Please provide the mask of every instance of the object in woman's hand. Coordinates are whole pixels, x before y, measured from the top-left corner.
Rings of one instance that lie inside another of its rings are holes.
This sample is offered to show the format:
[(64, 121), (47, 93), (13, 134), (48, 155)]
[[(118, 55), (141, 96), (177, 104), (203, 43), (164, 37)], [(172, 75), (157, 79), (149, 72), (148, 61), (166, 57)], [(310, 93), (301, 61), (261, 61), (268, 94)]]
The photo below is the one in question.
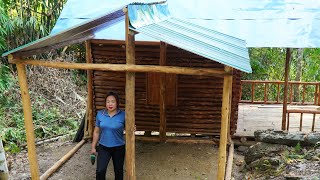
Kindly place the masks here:
[(94, 165), (96, 157), (96, 155), (95, 154), (91, 154), (90, 158), (91, 160), (91, 164)]

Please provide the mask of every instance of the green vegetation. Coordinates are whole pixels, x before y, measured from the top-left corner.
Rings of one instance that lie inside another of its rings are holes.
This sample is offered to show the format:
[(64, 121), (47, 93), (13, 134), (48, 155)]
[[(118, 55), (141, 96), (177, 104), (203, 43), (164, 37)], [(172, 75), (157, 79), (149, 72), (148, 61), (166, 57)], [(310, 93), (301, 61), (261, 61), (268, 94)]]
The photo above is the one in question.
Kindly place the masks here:
[[(48, 35), (50, 31), (53, 27), (59, 15), (66, 0), (48, 0), (44, 1), (36, 0), (0, 0), (0, 55), (4, 52), (33, 41)], [(34, 126), (35, 134), (37, 139), (48, 138), (57, 135), (65, 134), (78, 128), (78, 122), (81, 110), (75, 114), (69, 113), (79, 106), (70, 107), (73, 103), (63, 106), (59, 104), (47, 95), (52, 95), (51, 88), (52, 83), (44, 87), (38, 82), (40, 77), (29, 75), (29, 87), (32, 105)], [(22, 145), (26, 144), (26, 137), (23, 119), (23, 111), (21, 103), (20, 90), (18, 84), (15, 67), (8, 64), (6, 58), (0, 58), (0, 138), (3, 140), (6, 150), (12, 152), (19, 152)], [(70, 71), (64, 72), (52, 71), (44, 70), (43, 78), (52, 79), (51, 75), (61, 75), (66, 76), (64, 80), (65, 84), (59, 83), (66, 88), (70, 87), (76, 92), (80, 91), (74, 88), (73, 83), (82, 86), (86, 84), (86, 77), (84, 71)], [(71, 61), (83, 61), (85, 55), (83, 46), (75, 45), (68, 48), (64, 54), (71, 54)], [(42, 54), (38, 58), (54, 59), (51, 54)], [(37, 89), (41, 89), (45, 92), (41, 93)], [(32, 71), (37, 73), (37, 69), (32, 69)], [(55, 91), (61, 91), (59, 88)], [(70, 83), (69, 79), (73, 80)]]
[[(10, 69), (6, 66), (0, 64), (0, 120), (1, 118), (0, 125), (0, 135), (5, 145), (6, 151), (15, 152), (19, 152), (21, 145), (26, 143), (26, 138), (24, 125), (23, 118), (23, 111), (19, 94), (19, 89), (17, 79), (10, 73)], [(31, 92), (31, 96), (34, 97), (32, 102), (33, 116), (35, 134), (37, 139), (41, 139), (51, 137), (57, 135), (65, 134), (78, 128), (78, 121), (74, 118), (64, 118), (64, 115), (54, 106), (46, 107), (47, 100), (38, 95)]]
[[(285, 62), (286, 56), (286, 48), (250, 48), (249, 52), (253, 74), (242, 73), (242, 80), (257, 80), (280, 81), (284, 81)], [(320, 55), (320, 49), (316, 48), (311, 49), (291, 49), (291, 58), (289, 66), (290, 67), (289, 74), (289, 81), (316, 82), (320, 82), (320, 65), (319, 61)], [(264, 101), (264, 84), (255, 84), (255, 100)], [(277, 97), (277, 85), (268, 84), (268, 92), (267, 96), (269, 101), (276, 101)], [(306, 92), (308, 92), (305, 96), (305, 102), (313, 102), (314, 98), (315, 86), (306, 86)], [(243, 85), (243, 90), (242, 99), (247, 100), (251, 100), (251, 84)], [(294, 101), (299, 101), (299, 99), (302, 99), (302, 94), (303, 88), (296, 85), (293, 86), (294, 96)], [(283, 84), (280, 87), (280, 99), (283, 99)]]

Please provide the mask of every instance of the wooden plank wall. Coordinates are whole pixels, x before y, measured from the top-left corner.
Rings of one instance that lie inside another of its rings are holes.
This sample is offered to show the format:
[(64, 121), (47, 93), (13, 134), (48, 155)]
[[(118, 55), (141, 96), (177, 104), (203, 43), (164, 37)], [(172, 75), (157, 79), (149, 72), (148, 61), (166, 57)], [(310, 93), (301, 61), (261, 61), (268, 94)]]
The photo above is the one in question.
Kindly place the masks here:
[[(223, 78), (208, 76), (177, 75), (177, 106), (167, 106), (167, 132), (213, 135), (219, 135), (220, 131), (222, 91)], [(147, 73), (136, 73), (136, 120), (137, 130), (150, 131), (159, 131), (159, 105), (147, 105)], [(105, 96), (108, 91), (114, 91), (119, 94), (121, 103), (120, 107), (124, 110), (125, 94), (125, 73), (121, 72), (113, 72), (93, 71), (94, 112), (105, 107)], [(91, 40), (93, 63), (104, 63), (125, 64), (125, 48), (124, 41)], [(223, 68), (223, 65), (213, 61), (172, 46), (168, 45), (167, 54), (167, 63), (169, 66), (219, 68)], [(159, 65), (160, 44), (152, 42), (136, 42), (136, 64), (141, 65)], [(240, 72), (235, 69), (234, 74), (231, 122), (231, 134), (235, 132), (236, 127), (239, 96), (240, 80)]]

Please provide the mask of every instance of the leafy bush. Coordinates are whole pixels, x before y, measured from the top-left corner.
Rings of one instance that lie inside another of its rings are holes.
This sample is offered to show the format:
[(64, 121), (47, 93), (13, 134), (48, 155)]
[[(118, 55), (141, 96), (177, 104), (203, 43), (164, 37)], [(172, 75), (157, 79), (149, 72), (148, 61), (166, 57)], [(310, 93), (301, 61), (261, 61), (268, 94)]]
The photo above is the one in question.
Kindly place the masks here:
[[(6, 65), (0, 64), (0, 126), (0, 136), (3, 141), (5, 148), (5, 150), (14, 153), (19, 152), (22, 145), (26, 143), (26, 134), (24, 124), (23, 112), (18, 84), (18, 82), (14, 75), (11, 73), (10, 68)], [(52, 104), (48, 106), (48, 101), (38, 94), (31, 91), (30, 90), (30, 94), (32, 98), (32, 111), (34, 125), (35, 137), (38, 139), (49, 138), (53, 136), (69, 133), (71, 131), (75, 131), (78, 127), (79, 122), (73, 117), (69, 117), (70, 115), (62, 114), (58, 108)], [(66, 118), (64, 117), (69, 116)]]

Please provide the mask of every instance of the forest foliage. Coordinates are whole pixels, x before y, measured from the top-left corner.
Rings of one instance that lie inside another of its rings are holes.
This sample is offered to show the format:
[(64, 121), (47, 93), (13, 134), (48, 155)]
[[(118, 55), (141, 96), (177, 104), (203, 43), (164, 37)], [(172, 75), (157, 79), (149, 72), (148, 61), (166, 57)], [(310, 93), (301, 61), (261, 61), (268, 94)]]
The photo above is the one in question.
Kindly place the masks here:
[[(85, 105), (85, 88), (86, 81), (84, 73), (77, 71), (50, 69), (49, 68), (28, 66), (28, 72), (29, 90), (31, 98), (35, 133), (37, 140), (73, 132), (78, 128), (78, 120), (82, 118)], [(0, 0), (0, 54), (48, 35), (55, 24), (58, 17), (66, 0)], [(21, 148), (26, 142), (26, 138), (20, 92), (15, 66), (9, 65), (6, 58), (1, 58), (0, 65), (0, 136), (4, 143), (6, 150), (12, 152), (19, 152)], [(82, 46), (74, 46), (62, 54), (58, 53), (54, 55), (51, 53), (40, 55), (36, 58), (44, 58), (50, 60), (54, 60), (58, 58), (62, 58), (66, 60), (75, 62), (83, 60), (84, 54)]]
[[(83, 72), (64, 70), (66, 71), (50, 70), (47, 68), (40, 68), (28, 67), (28, 75), (30, 86), (30, 91), (33, 104), (33, 115), (35, 126), (35, 131), (37, 139), (46, 138), (72, 131), (77, 128), (77, 120), (82, 115), (79, 111), (83, 110), (85, 106), (85, 90), (86, 78)], [(0, 0), (0, 54), (48, 35), (56, 22), (66, 0)], [(21, 100), (15, 67), (9, 64), (5, 58), (0, 58), (0, 135), (4, 142), (7, 150), (13, 152), (19, 152), (21, 145), (25, 143), (25, 133)], [(286, 48), (250, 48), (249, 50), (253, 74), (243, 74), (242, 79), (259, 80), (284, 80), (284, 65), (286, 52)], [(289, 80), (297, 80), (297, 75), (299, 64), (302, 68), (301, 76), (298, 80), (307, 82), (320, 81), (320, 49), (304, 49), (302, 53), (304, 58), (299, 62), (299, 56), (298, 49), (292, 49), (292, 58), (290, 62), (290, 73)], [(68, 47), (69, 51), (64, 54), (56, 53), (56, 57), (49, 53), (41, 56), (40, 58), (54, 60), (58, 57), (66, 60), (80, 62), (84, 59), (84, 50), (82, 45)], [(66, 77), (61, 81), (57, 78)], [(49, 81), (51, 84), (44, 83)]]

